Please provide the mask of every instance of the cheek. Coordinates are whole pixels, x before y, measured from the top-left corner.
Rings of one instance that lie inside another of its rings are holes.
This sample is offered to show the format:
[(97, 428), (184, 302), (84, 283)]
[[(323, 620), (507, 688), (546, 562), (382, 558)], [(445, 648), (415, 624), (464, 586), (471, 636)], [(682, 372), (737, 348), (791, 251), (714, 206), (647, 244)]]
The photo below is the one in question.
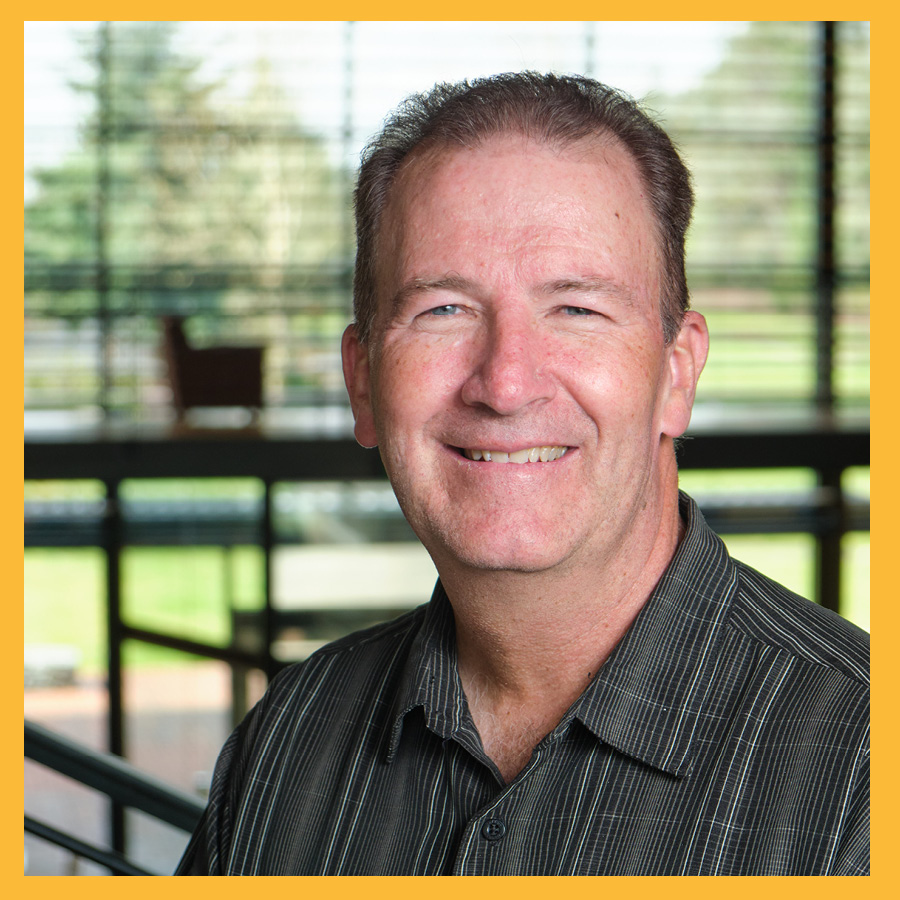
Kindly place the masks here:
[(658, 403), (664, 388), (665, 366), (662, 355), (641, 343), (610, 341), (596, 343), (576, 351), (561, 352), (557, 357), (557, 371), (561, 373), (568, 390), (581, 408), (608, 433), (615, 430), (615, 421), (626, 427), (655, 427)]
[(579, 385), (593, 393), (615, 395), (632, 392), (640, 370), (644, 365), (642, 353), (634, 345), (608, 335), (587, 337), (579, 344), (550, 346), (547, 360), (548, 367), (567, 379), (570, 386), (574, 388)]
[(442, 342), (421, 340), (385, 348), (378, 363), (378, 374), (376, 386), (377, 405), (376, 418), (397, 425), (405, 422), (408, 428), (425, 421), (433, 414), (447, 408), (449, 397), (459, 390), (459, 378), (464, 366), (462, 348)]

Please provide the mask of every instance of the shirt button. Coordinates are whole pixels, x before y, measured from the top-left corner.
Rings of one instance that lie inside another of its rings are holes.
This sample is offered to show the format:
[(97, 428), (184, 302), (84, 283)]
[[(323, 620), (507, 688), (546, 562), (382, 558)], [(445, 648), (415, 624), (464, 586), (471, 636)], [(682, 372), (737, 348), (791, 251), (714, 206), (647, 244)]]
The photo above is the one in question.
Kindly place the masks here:
[(505, 822), (500, 818), (489, 818), (483, 825), (481, 832), (483, 837), (489, 841), (497, 841), (505, 836), (507, 828)]

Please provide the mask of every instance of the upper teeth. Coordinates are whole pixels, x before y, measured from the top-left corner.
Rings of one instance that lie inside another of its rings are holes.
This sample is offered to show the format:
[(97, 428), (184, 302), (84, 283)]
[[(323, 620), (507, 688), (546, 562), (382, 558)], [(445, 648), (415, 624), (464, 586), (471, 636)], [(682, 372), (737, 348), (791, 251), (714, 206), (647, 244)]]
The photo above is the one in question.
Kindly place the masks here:
[(560, 458), (566, 453), (568, 448), (564, 446), (543, 446), (515, 451), (510, 453), (501, 451), (474, 449), (467, 449), (463, 450), (464, 455), (471, 460), (505, 463), (547, 462)]

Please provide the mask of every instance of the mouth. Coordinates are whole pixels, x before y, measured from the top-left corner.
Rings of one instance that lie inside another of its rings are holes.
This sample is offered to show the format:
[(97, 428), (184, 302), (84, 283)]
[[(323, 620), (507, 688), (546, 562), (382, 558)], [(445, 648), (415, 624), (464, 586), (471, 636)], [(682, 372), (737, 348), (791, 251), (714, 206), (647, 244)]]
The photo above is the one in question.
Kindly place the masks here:
[(483, 449), (472, 449), (464, 448), (459, 451), (465, 458), (475, 461), (481, 461), (495, 463), (513, 463), (518, 464), (551, 462), (560, 458), (565, 455), (569, 448), (565, 446), (540, 446), (523, 449), (511, 452)]

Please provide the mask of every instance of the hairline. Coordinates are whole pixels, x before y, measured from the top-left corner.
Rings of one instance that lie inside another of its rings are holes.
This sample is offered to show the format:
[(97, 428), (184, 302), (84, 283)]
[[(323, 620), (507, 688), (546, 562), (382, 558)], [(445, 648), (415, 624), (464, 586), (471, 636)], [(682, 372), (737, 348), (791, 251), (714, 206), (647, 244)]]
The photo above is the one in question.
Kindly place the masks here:
[(666, 268), (664, 244), (665, 238), (664, 230), (649, 195), (651, 188), (633, 151), (611, 128), (604, 126), (586, 134), (575, 136), (542, 134), (533, 129), (512, 126), (477, 134), (465, 142), (452, 141), (431, 135), (425, 137), (410, 150), (399, 163), (392, 177), (376, 223), (372, 244), (374, 306), (365, 333), (360, 334), (361, 343), (367, 343), (374, 337), (375, 325), (384, 302), (392, 302), (393, 298), (381, 297), (380, 286), (382, 266), (380, 249), (384, 233), (384, 224), (395, 204), (398, 184), (414, 165), (426, 165), (425, 173), (430, 172), (439, 167), (441, 158), (456, 152), (476, 151), (494, 141), (510, 138), (521, 138), (524, 142), (551, 149), (560, 154), (579, 146), (592, 147), (601, 151), (606, 147), (617, 147), (623, 151), (632, 164), (634, 172), (646, 194), (641, 197), (653, 226), (653, 247), (658, 286), (657, 304), (660, 323), (667, 344), (672, 338), (666, 335)]

